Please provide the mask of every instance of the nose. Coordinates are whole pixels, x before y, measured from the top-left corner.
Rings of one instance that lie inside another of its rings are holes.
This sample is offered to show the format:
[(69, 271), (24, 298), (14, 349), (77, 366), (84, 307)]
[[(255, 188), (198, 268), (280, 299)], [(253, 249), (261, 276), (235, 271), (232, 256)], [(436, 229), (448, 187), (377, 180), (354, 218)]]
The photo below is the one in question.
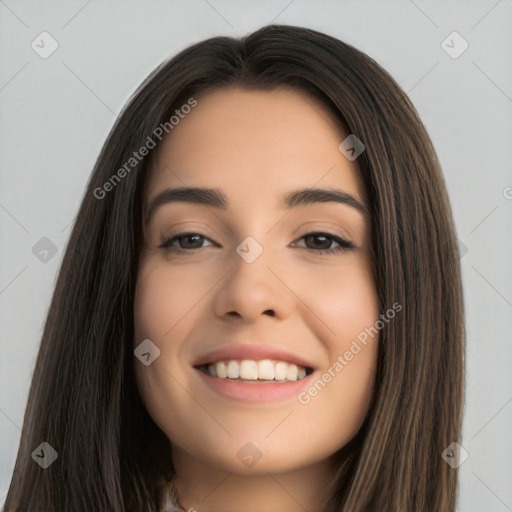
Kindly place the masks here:
[(255, 322), (263, 315), (284, 319), (290, 315), (295, 303), (295, 296), (286, 283), (286, 277), (278, 268), (276, 261), (271, 261), (265, 250), (260, 256), (250, 263), (245, 260), (236, 252), (230, 260), (230, 269), (219, 285), (215, 294), (213, 304), (215, 315), (220, 318), (238, 317), (248, 323)]

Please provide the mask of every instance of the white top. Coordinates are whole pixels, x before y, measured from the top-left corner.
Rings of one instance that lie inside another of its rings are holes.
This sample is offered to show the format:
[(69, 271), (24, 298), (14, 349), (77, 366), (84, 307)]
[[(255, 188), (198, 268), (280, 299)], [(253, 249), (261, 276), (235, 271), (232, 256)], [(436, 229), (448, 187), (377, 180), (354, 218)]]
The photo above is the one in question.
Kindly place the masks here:
[(185, 510), (178, 501), (177, 492), (173, 481), (171, 480), (165, 488), (162, 495), (160, 507), (160, 512), (186, 512)]

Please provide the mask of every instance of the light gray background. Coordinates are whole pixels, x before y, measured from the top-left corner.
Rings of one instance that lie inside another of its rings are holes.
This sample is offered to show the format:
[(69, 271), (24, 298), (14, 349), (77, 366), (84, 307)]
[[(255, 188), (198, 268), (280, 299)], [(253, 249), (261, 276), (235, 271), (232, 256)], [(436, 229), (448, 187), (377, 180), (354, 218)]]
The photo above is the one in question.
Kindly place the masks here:
[[(4, 501), (14, 465), (31, 376), (54, 283), (77, 209), (96, 157), (118, 113), (136, 87), (161, 61), (192, 43), (214, 35), (243, 35), (270, 22), (305, 26), (326, 32), (364, 51), (390, 72), (411, 98), (427, 128), (441, 160), (454, 211), (459, 239), (467, 250), (462, 259), (467, 315), (467, 390), (462, 444), (470, 456), (461, 466), (459, 511), (512, 512), (512, 384), (510, 336), (512, 329), (512, 273), (510, 267), (512, 215), (512, 0), (438, 2), (403, 0), (379, 2), (282, 0), (246, 2), (230, 0), (152, 1), (0, 1), (0, 131), (0, 224), (1, 228), (0, 281), (1, 342), (0, 355), (0, 507)], [(49, 32), (60, 46), (48, 59), (42, 59), (30, 46), (43, 30)], [(455, 30), (470, 44), (467, 50), (455, 60), (442, 49), (441, 42)], [(33, 246), (44, 236), (56, 245), (58, 253), (44, 264), (32, 253)]]

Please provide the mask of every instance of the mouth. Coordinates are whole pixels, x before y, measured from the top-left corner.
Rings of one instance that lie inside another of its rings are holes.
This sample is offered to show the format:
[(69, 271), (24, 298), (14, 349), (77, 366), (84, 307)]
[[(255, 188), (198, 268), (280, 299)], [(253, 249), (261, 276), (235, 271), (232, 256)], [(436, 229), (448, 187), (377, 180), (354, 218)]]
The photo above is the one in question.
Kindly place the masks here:
[(313, 364), (300, 354), (277, 345), (257, 343), (232, 343), (211, 351), (198, 357), (192, 364), (199, 381), (217, 395), (242, 403), (263, 404), (267, 403), (292, 400), (306, 387), (310, 385), (317, 372)]
[(257, 384), (294, 382), (304, 379), (314, 371), (312, 367), (302, 366), (289, 362), (281, 360), (263, 359), (259, 360), (247, 359), (238, 360), (236, 359), (228, 359), (196, 365), (194, 368), (215, 379), (226, 379), (240, 382)]

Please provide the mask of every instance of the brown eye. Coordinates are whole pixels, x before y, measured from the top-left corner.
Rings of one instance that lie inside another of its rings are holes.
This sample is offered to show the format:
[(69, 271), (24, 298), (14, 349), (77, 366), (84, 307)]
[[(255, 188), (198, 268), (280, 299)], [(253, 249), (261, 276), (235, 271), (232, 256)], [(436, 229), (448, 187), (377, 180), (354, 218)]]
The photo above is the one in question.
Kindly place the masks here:
[[(306, 247), (301, 248), (311, 249), (321, 254), (328, 253), (336, 253), (356, 249), (356, 247), (352, 242), (333, 234), (321, 232), (315, 232), (303, 236), (300, 240), (304, 240)], [(332, 244), (336, 244), (333, 248)]]
[(204, 248), (203, 243), (207, 240), (211, 242), (211, 240), (204, 236), (198, 233), (179, 233), (167, 239), (160, 245), (157, 247), (183, 253), (189, 253), (195, 250)]
[(307, 246), (310, 241), (312, 246), (308, 247), (313, 249), (328, 250), (332, 243), (332, 239), (324, 235), (318, 234), (311, 234), (313, 235), (308, 235), (304, 237)]
[(200, 248), (204, 239), (201, 235), (195, 234), (189, 234), (178, 237), (177, 239), (180, 247), (184, 249), (195, 249)]

